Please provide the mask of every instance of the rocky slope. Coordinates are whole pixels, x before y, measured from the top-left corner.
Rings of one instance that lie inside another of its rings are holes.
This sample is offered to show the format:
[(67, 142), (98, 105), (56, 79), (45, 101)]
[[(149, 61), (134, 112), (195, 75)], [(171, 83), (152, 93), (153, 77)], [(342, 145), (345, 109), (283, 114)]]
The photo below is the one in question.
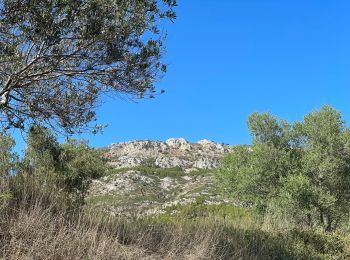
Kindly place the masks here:
[(217, 167), (221, 156), (229, 151), (229, 146), (224, 144), (219, 144), (205, 139), (195, 143), (190, 143), (182, 138), (171, 138), (164, 142), (147, 140), (143, 141), (133, 141), (113, 144), (108, 147), (108, 151), (106, 155), (110, 162), (110, 164), (117, 168), (123, 168), (139, 166), (140, 165), (151, 162), (157, 167), (164, 168), (171, 168), (175, 167), (188, 168), (211, 169)]
[(138, 216), (155, 215), (172, 212), (179, 205), (186, 205), (200, 200), (203, 204), (219, 204), (229, 202), (219, 194), (215, 187), (213, 174), (214, 170), (219, 164), (220, 158), (229, 151), (229, 145), (218, 144), (208, 140), (202, 140), (196, 143), (190, 143), (183, 138), (176, 139), (172, 138), (165, 142), (157, 141), (135, 141), (113, 144), (107, 147), (105, 155), (113, 169), (107, 176), (93, 182), (87, 200), (87, 205), (110, 212), (114, 215)]

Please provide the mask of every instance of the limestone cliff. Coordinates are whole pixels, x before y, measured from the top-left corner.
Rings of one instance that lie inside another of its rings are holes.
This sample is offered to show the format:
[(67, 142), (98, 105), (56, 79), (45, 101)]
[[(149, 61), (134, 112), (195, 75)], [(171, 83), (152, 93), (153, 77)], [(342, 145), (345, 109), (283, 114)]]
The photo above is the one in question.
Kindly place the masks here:
[(182, 138), (171, 138), (164, 142), (158, 141), (142, 140), (144, 141), (132, 141), (113, 144), (108, 147), (106, 155), (111, 165), (117, 168), (128, 168), (150, 163), (157, 167), (166, 168), (180, 167), (185, 169), (188, 168), (211, 169), (217, 167), (220, 159), (224, 153), (229, 152), (229, 146), (224, 144), (219, 144), (205, 139), (195, 143), (191, 143)]

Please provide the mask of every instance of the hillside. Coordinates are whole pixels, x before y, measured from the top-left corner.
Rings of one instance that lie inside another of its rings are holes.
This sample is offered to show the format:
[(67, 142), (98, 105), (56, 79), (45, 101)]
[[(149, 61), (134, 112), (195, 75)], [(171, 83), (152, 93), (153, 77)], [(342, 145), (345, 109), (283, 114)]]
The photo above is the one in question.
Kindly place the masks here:
[(133, 141), (113, 144), (107, 147), (107, 151), (106, 156), (109, 160), (110, 164), (117, 168), (133, 167), (147, 164), (147, 163), (152, 162), (156, 167), (167, 168), (180, 167), (186, 169), (194, 168), (205, 169), (211, 169), (217, 167), (221, 156), (229, 151), (229, 146), (224, 144), (219, 144), (206, 139), (198, 141), (197, 143), (191, 143), (182, 138), (171, 138), (164, 142), (147, 140), (141, 141)]
[(158, 141), (134, 141), (112, 144), (105, 149), (105, 156), (112, 168), (108, 175), (94, 181), (91, 187), (87, 201), (90, 207), (110, 212), (114, 215), (140, 216), (151, 215), (158, 215), (162, 213), (176, 213), (176, 206), (189, 204), (200, 201), (205, 204), (220, 204), (229, 202), (215, 189), (213, 173), (223, 155), (229, 151), (229, 145), (220, 144), (207, 140), (202, 140), (196, 143), (191, 143), (182, 138), (172, 138), (164, 142)]

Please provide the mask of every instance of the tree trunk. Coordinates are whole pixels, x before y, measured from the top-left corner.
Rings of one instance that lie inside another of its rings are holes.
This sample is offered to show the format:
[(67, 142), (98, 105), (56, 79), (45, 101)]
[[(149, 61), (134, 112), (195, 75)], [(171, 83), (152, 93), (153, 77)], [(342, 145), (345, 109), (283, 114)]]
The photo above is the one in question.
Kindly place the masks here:
[(325, 229), (326, 232), (331, 232), (332, 230), (332, 220), (330, 216), (328, 214), (327, 217), (327, 223)]

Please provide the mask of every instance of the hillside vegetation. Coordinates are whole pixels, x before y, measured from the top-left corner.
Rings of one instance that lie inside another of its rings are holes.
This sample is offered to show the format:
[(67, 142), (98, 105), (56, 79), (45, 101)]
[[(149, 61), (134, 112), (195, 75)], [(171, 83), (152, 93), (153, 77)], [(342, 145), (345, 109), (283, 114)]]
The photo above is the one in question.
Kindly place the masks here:
[[(0, 170), (1, 174), (0, 193), (0, 259), (349, 259), (350, 253), (347, 195), (349, 190), (348, 179), (348, 140), (349, 132), (339, 113), (332, 108), (326, 107), (321, 110), (310, 114), (301, 122), (290, 125), (267, 114), (253, 114), (248, 121), (253, 135), (252, 146), (236, 146), (230, 149), (219, 150), (220, 145), (206, 141), (201, 144), (191, 144), (180, 140), (181, 145), (169, 149), (157, 141), (157, 146), (163, 147), (160, 153), (142, 152), (134, 156), (133, 165), (122, 165), (121, 152), (128, 158), (125, 148), (131, 143), (117, 144), (104, 149), (91, 149), (86, 142), (70, 140), (60, 145), (48, 129), (36, 126), (31, 128), (27, 138), (27, 147), (22, 159), (12, 151), (14, 140), (4, 132), (0, 136)], [(221, 160), (221, 165), (217, 170), (214, 163), (201, 163), (202, 169), (193, 166), (201, 157), (206, 159), (201, 161)], [(182, 165), (163, 168), (159, 162), (181, 162), (175, 158), (181, 158)], [(137, 147), (137, 142), (149, 143), (145, 149), (154, 149), (151, 141), (134, 141), (132, 145)], [(204, 144), (213, 153), (205, 152)], [(126, 164), (130, 164), (131, 160), (125, 159)], [(174, 145), (180, 143), (173, 139)], [(222, 152), (216, 153), (214, 147)], [(181, 152), (181, 147), (188, 147)]]
[(196, 143), (191, 143), (181, 138), (172, 138), (165, 142), (155, 141), (136, 141), (114, 144), (108, 147), (105, 152), (105, 156), (112, 167), (102, 178), (93, 181), (86, 201), (88, 206), (96, 210), (98, 209), (116, 215), (132, 217), (154, 216), (169, 212), (175, 213), (173, 206), (190, 204), (200, 200), (207, 204), (218, 204), (227, 203), (228, 199), (222, 196), (220, 191), (215, 187), (214, 168), (218, 166), (220, 158), (229, 151), (229, 147), (223, 144), (219, 144), (206, 140), (202, 140)]

